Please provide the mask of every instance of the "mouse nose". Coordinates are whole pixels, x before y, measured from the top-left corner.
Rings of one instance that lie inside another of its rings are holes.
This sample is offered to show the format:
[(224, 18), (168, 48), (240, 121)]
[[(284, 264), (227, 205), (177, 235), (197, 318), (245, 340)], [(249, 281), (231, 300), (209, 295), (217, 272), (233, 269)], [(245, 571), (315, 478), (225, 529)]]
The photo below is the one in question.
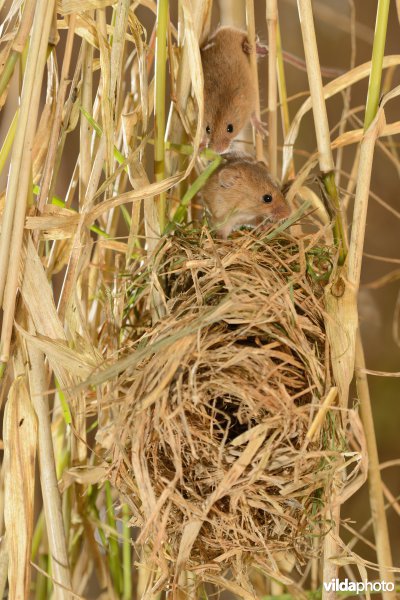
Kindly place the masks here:
[(230, 140), (226, 141), (224, 141), (216, 143), (214, 142), (211, 143), (210, 146), (212, 150), (219, 154), (223, 154), (229, 151), (230, 145)]

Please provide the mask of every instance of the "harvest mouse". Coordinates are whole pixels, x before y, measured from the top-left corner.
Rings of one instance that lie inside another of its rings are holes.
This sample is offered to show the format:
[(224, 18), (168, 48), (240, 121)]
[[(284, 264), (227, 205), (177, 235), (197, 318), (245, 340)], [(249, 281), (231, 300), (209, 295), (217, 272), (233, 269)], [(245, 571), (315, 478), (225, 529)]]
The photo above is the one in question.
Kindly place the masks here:
[(249, 55), (254, 51), (260, 55), (265, 55), (267, 51), (265, 47), (257, 43), (254, 48), (250, 44), (246, 32), (232, 27), (222, 27), (216, 30), (201, 49), (201, 54), (204, 77), (204, 101), (205, 105), (204, 116), (205, 136), (202, 143), (219, 153), (225, 152), (229, 147), (232, 141), (250, 120), (260, 133), (265, 133), (264, 124), (257, 119), (255, 114), (256, 82), (251, 68)]
[(273, 221), (278, 221), (287, 217), (290, 213), (289, 208), (283, 195), (279, 188), (273, 181), (265, 164), (256, 160), (246, 154), (226, 154), (227, 159), (208, 180), (201, 193), (204, 202), (210, 214), (211, 225), (217, 230), (220, 237), (226, 239), (233, 229), (239, 225), (250, 224), (259, 225), (264, 219), (268, 218)]

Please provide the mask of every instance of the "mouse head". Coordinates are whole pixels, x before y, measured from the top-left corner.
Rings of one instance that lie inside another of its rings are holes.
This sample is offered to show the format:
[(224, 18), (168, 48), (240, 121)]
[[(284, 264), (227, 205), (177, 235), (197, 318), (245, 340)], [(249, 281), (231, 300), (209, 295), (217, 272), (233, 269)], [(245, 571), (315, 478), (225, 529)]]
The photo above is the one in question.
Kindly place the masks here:
[(267, 217), (273, 221), (279, 221), (289, 216), (290, 211), (286, 201), (278, 186), (274, 183), (264, 163), (262, 162), (250, 162), (242, 161), (228, 164), (219, 171), (218, 176), (219, 185), (224, 192), (224, 196), (232, 199), (236, 207), (240, 207), (240, 211), (261, 220)]
[(204, 124), (204, 133), (203, 144), (218, 153), (223, 153), (229, 150), (231, 143), (235, 139), (246, 124), (249, 118), (249, 116), (242, 106), (241, 98), (225, 98), (220, 103), (221, 108), (217, 110), (210, 110), (206, 102)]

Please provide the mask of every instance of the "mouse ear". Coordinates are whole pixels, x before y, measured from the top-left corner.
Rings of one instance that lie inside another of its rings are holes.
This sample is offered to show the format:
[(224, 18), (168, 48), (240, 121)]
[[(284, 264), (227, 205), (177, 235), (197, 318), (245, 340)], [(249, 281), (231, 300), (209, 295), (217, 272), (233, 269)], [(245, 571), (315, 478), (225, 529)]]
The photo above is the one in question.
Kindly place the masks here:
[(219, 173), (219, 182), (222, 187), (227, 188), (234, 186), (238, 181), (240, 177), (239, 173), (232, 169), (226, 168), (221, 170)]

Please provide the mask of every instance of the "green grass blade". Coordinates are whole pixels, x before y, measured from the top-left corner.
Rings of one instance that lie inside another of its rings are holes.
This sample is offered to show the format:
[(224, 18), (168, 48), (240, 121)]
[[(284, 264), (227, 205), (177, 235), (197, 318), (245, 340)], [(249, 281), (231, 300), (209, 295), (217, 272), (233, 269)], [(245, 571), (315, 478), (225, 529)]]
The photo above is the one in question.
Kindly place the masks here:
[(6, 136), (0, 151), (0, 174), (3, 169), (8, 157), (11, 150), (15, 135), (17, 124), (19, 109), (17, 109), (13, 118)]
[[(119, 548), (119, 544), (117, 538), (112, 535), (109, 535), (108, 540), (108, 556), (110, 568), (110, 572), (114, 587), (117, 593), (121, 595), (123, 584), (123, 578)], [(111, 491), (111, 486), (108, 480), (105, 484), (106, 512), (108, 525), (117, 533), (117, 528)]]
[(390, 0), (379, 0), (378, 4), (372, 56), (372, 62), (368, 90), (367, 100), (364, 124), (364, 130), (367, 130), (375, 117), (378, 108), (381, 89), (381, 85), (382, 69), (386, 38)]
[(214, 171), (218, 168), (222, 160), (222, 156), (217, 156), (207, 167), (199, 176), (189, 188), (182, 199), (180, 204), (175, 213), (173, 217), (173, 223), (181, 223), (184, 219), (187, 212), (188, 206), (190, 202), (199, 191), (205, 184)]
[(123, 523), (123, 546), (122, 550), (123, 558), (123, 594), (122, 596), (123, 600), (131, 600), (132, 596), (132, 566), (131, 545), (129, 521), (130, 514), (129, 511), (129, 507), (124, 503), (122, 507)]

